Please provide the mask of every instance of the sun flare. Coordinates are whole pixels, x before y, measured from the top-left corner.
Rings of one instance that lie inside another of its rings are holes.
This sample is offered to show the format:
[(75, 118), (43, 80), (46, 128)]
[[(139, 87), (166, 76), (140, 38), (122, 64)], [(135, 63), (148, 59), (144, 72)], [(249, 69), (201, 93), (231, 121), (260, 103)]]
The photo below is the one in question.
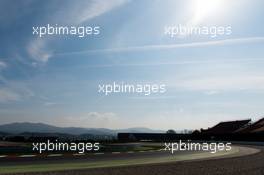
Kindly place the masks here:
[(201, 23), (205, 18), (212, 17), (216, 15), (220, 15), (223, 11), (225, 9), (226, 1), (224, 0), (195, 0), (194, 3), (194, 15), (191, 23), (194, 25)]

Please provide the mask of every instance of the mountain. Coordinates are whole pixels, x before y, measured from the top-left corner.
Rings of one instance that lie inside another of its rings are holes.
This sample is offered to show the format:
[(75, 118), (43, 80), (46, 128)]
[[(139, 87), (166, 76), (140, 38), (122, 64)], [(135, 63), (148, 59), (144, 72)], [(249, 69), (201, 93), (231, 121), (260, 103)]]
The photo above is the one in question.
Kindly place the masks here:
[(164, 131), (148, 129), (149, 128), (134, 128), (122, 129), (114, 130), (103, 128), (90, 128), (70, 127), (59, 127), (46, 124), (42, 123), (36, 123), (25, 122), (21, 123), (12, 123), (8, 124), (0, 125), (0, 132), (15, 134), (23, 133), (27, 132), (34, 133), (61, 133), (75, 135), (87, 134), (100, 135), (115, 135), (119, 132), (132, 132), (137, 133), (141, 132), (146, 133), (153, 133), (164, 132)]
[(136, 128), (121, 129), (115, 131), (126, 133), (124, 132), (129, 133), (165, 133), (165, 131), (161, 130), (155, 130), (147, 128), (141, 127), (134, 127)]
[(54, 132), (58, 131), (59, 128), (53, 126), (40, 123), (29, 123), (26, 122), (22, 123), (12, 123), (8, 124), (0, 125), (0, 131), (10, 133), (14, 133), (31, 132)]
[(36, 133), (60, 133), (76, 135), (84, 134), (89, 133), (96, 135), (109, 135), (116, 134), (111, 130), (102, 128), (102, 129), (92, 128), (88, 128), (68, 127), (58, 127), (42, 123), (34, 123), (24, 122), (22, 123), (12, 123), (8, 124), (0, 125), (0, 131), (9, 133), (16, 134), (27, 132)]
[(0, 132), (0, 137), (4, 136), (10, 134), (5, 132)]

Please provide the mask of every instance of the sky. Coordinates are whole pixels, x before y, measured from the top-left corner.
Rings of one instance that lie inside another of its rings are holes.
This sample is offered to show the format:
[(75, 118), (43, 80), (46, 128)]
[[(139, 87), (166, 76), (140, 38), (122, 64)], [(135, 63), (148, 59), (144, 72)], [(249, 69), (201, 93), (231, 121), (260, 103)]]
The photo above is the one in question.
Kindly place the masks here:
[[(260, 0), (239, 0), (235, 1), (221, 0), (190, 0), (133, 0), (78, 0), (74, 1), (46, 0), (0, 0), (0, 124), (15, 122), (41, 122), (58, 126), (71, 126), (101, 128), (117, 128), (146, 127), (156, 129), (195, 129), (206, 128), (216, 124), (221, 121), (245, 119), (250, 118), (256, 120), (264, 116), (264, 37), (263, 10), (264, 2)], [(166, 85), (166, 92), (161, 94), (152, 94), (148, 96), (137, 94), (111, 94), (107, 96), (98, 93), (98, 84), (106, 84), (111, 82), (140, 83), (154, 83)], [(32, 34), (32, 26), (44, 26), (48, 24), (75, 26), (100, 26), (100, 35), (83, 37), (50, 35), (41, 38)], [(169, 26), (174, 26), (179, 24), (197, 26), (232, 26), (232, 34), (218, 36), (213, 38), (209, 36), (185, 35), (172, 38), (164, 34), (164, 27)]]

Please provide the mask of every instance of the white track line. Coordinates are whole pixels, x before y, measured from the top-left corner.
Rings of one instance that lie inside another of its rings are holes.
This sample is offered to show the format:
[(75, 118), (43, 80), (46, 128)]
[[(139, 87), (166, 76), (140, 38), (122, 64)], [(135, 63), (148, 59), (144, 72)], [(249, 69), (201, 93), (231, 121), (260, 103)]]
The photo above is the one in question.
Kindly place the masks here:
[(75, 156), (84, 156), (86, 154), (82, 153), (78, 153), (74, 154), (71, 155)]
[(58, 157), (63, 155), (61, 154), (51, 154), (47, 155), (47, 157)]
[(31, 157), (35, 157), (37, 155), (19, 155), (21, 156), (17, 156), (22, 158)]
[(94, 155), (103, 155), (105, 153), (94, 153)]
[[(47, 155), (47, 157), (56, 157), (63, 156), (63, 154), (51, 154)], [(22, 158), (31, 157), (35, 157), (38, 155), (19, 155), (21, 156), (16, 156)], [(140, 151), (137, 152), (150, 152), (159, 151), (163, 151), (163, 149), (159, 149), (161, 150), (156, 150)], [(75, 154), (71, 154), (74, 156), (83, 156), (87, 154), (77, 153)], [(92, 153), (95, 155), (102, 155), (106, 153), (101, 152), (97, 152), (99, 153)], [(125, 153), (131, 154), (135, 153), (135, 151), (128, 151)], [(8, 155), (0, 155), (0, 158), (4, 158), (9, 156)], [(121, 154), (121, 152), (110, 152), (113, 154)]]
[(120, 154), (122, 152), (112, 152), (112, 154)]

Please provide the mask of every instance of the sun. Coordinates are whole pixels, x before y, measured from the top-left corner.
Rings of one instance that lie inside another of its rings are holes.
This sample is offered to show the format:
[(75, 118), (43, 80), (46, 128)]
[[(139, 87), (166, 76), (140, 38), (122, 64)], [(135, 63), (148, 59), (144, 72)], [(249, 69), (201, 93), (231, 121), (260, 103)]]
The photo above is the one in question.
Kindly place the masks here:
[(192, 2), (193, 10), (193, 17), (191, 21), (191, 25), (196, 25), (202, 22), (206, 19), (221, 15), (222, 13), (225, 9), (226, 4), (226, 0), (195, 0)]

